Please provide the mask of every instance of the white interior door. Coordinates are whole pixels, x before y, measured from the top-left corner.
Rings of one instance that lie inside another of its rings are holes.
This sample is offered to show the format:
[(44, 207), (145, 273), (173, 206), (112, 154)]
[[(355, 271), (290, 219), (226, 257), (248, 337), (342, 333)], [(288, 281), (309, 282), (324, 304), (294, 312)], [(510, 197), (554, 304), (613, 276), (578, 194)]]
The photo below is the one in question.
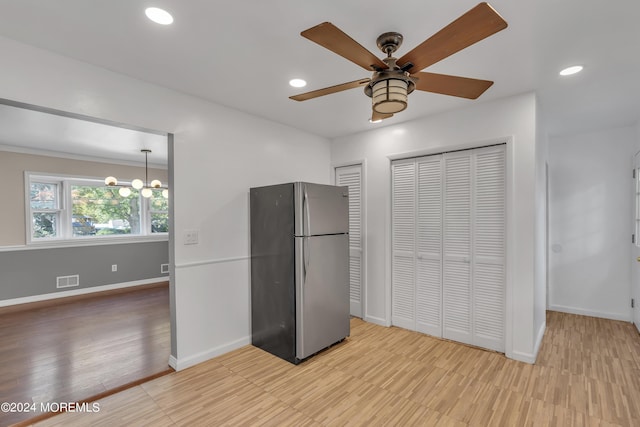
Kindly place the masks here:
[(339, 186), (349, 186), (349, 235), (350, 275), (350, 315), (362, 318), (364, 314), (363, 305), (363, 282), (364, 262), (363, 227), (364, 221), (363, 194), (362, 164), (335, 168), (335, 184)]
[(634, 187), (635, 191), (635, 220), (634, 233), (635, 237), (632, 250), (634, 255), (632, 271), (632, 288), (631, 297), (633, 300), (633, 321), (640, 332), (640, 244), (638, 240), (640, 237), (640, 152), (634, 156), (634, 173), (635, 183)]

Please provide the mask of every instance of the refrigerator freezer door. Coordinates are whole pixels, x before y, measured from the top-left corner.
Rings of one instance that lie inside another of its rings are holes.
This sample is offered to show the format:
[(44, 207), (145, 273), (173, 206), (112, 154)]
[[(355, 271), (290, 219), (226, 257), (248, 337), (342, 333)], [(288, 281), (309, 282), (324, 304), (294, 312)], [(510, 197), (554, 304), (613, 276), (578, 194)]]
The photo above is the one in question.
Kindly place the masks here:
[(299, 182), (295, 184), (296, 204), (296, 219), (295, 232), (296, 236), (306, 236), (348, 233), (349, 224), (348, 207), (348, 187), (343, 187)]
[(295, 237), (295, 247), (297, 264), (296, 291), (296, 358), (301, 360), (347, 337), (350, 333), (349, 296), (349, 261), (348, 234), (336, 235), (301, 237)]

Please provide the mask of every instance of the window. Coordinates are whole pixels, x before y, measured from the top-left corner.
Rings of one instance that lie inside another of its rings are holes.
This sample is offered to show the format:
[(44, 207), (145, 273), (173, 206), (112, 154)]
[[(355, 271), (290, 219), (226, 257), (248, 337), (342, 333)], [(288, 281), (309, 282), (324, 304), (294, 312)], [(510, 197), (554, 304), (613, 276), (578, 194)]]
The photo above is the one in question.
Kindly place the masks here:
[(58, 237), (59, 233), (60, 215), (60, 197), (59, 184), (54, 182), (32, 182), (30, 188), (30, 205), (32, 216), (32, 238), (53, 238)]
[(168, 232), (168, 201), (162, 194), (162, 189), (153, 190), (153, 195), (148, 199), (142, 197), (139, 191), (133, 189), (130, 195), (126, 197), (120, 195), (117, 187), (105, 186), (103, 179), (51, 176), (31, 173), (27, 173), (27, 181), (29, 196), (29, 213), (28, 230), (29, 242), (93, 240), (103, 238), (132, 236), (131, 237), (157, 236)]

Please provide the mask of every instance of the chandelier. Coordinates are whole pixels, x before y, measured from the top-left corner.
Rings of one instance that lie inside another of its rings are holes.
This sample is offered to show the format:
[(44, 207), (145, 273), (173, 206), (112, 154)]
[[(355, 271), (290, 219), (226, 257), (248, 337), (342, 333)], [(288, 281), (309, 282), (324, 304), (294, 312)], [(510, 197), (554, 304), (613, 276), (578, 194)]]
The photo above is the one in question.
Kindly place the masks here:
[[(169, 193), (167, 187), (163, 187), (160, 180), (155, 179), (150, 182), (148, 180), (148, 154), (152, 152), (150, 149), (142, 149), (141, 152), (145, 154), (145, 177), (144, 181), (137, 178), (131, 181), (131, 187), (137, 190), (140, 190), (141, 195), (146, 198), (150, 198), (153, 193), (153, 189), (162, 189), (162, 194), (164, 198), (168, 198)], [(118, 182), (116, 178), (112, 176), (108, 176), (104, 181), (107, 186), (112, 187), (119, 187), (118, 193), (123, 197), (127, 197), (131, 195), (132, 191), (128, 186), (118, 185)]]

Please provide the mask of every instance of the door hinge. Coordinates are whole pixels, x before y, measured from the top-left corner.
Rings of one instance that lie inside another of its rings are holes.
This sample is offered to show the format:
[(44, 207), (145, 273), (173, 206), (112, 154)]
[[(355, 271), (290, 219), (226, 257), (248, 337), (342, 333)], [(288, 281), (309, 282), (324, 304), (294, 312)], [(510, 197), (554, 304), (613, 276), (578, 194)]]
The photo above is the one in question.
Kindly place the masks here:
[(632, 243), (635, 243), (635, 234), (632, 234), (632, 238), (631, 239)]
[(631, 308), (634, 308), (635, 307), (635, 303), (633, 297), (631, 300)]
[(632, 176), (635, 180), (636, 176), (636, 171), (635, 167), (632, 171)]

